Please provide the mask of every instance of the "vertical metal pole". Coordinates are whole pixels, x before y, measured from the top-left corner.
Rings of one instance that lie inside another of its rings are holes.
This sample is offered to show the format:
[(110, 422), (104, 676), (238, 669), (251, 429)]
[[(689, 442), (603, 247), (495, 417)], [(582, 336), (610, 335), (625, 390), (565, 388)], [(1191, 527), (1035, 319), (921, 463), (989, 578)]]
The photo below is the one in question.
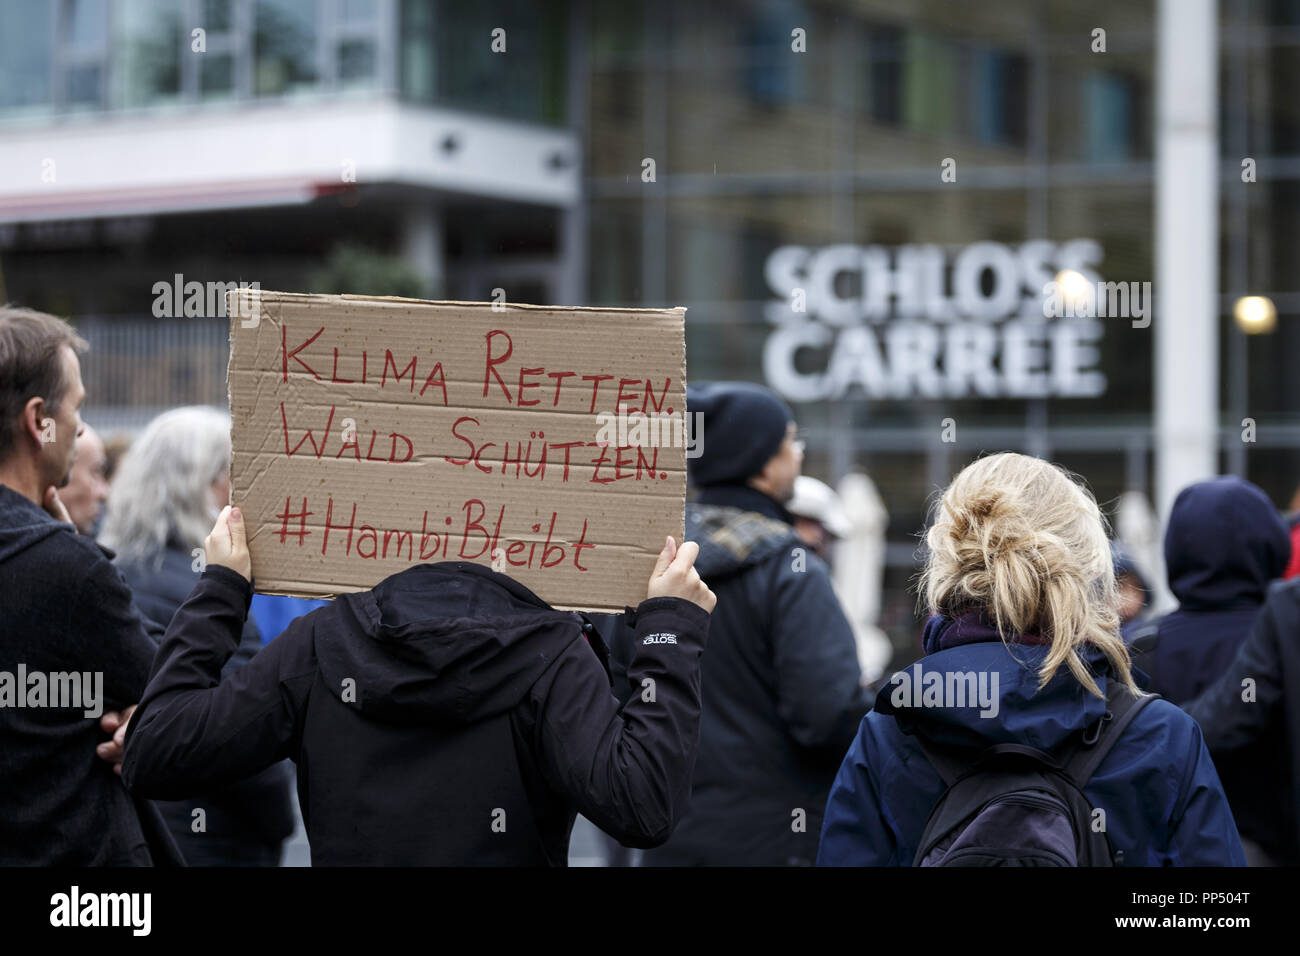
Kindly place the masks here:
[[(667, 19), (672, 9), (647, 2), (644, 12), (644, 112), (643, 129), (648, 158), (654, 158), (657, 182), (643, 183), (642, 280), (641, 303), (650, 306), (667, 306), (667, 263), (668, 245), (667, 176), (669, 48)], [(631, 173), (640, 178), (642, 170), (638, 168)]]
[[(1034, 40), (1031, 53), (1027, 132), (1026, 155), (1028, 173), (1026, 215), (1027, 240), (1049, 239), (1048, 153), (1049, 93), (1049, 39), (1046, 25), (1047, 11), (1042, 5), (1035, 8), (1033, 19)], [(1047, 457), (1048, 439), (1046, 432), (1048, 425), (1047, 399), (1031, 398), (1026, 401), (1025, 416), (1026, 439), (1024, 453), (1038, 457)]]
[[(835, 242), (852, 243), (855, 238), (856, 215), (853, 173), (856, 156), (855, 150), (856, 114), (854, 44), (860, 37), (850, 21), (839, 24), (830, 40), (832, 120), (832, 187), (829, 197)], [(854, 468), (857, 461), (858, 430), (854, 426), (852, 410), (855, 399), (842, 397), (831, 399), (831, 426), (828, 462), (829, 469), (828, 482), (835, 485)], [(802, 58), (814, 54), (792, 54), (787, 50), (782, 54), (796, 57), (795, 69), (807, 69)]]
[(566, 305), (582, 305), (588, 300), (587, 277), (589, 248), (588, 239), (589, 192), (586, 174), (586, 151), (588, 143), (590, 74), (589, 50), (589, 3), (582, 0), (568, 7), (567, 41), (565, 50), (567, 71), (567, 126), (573, 132), (576, 150), (572, 160), (577, 166), (577, 195), (572, 204), (560, 211), (559, 288), (555, 290), (555, 302)]
[(441, 212), (434, 199), (426, 197), (417, 197), (408, 201), (401, 225), (401, 245), (402, 255), (407, 264), (416, 271), (428, 287), (426, 294), (434, 298), (446, 298), (445, 267), (443, 227)]
[(397, 99), (401, 99), (401, 65), (402, 61), (401, 34), (402, 30), (400, 0), (379, 0), (376, 14), (377, 18), (375, 39), (378, 58), (378, 82), (380, 93)]
[[(1227, 75), (1229, 86), (1225, 99), (1230, 113), (1230, 135), (1233, 146), (1232, 155), (1250, 155), (1248, 140), (1247, 73), (1245, 35), (1247, 20), (1243, 0), (1233, 0), (1230, 22), (1231, 36), (1230, 65)], [(1233, 474), (1247, 478), (1247, 448), (1236, 431), (1249, 412), (1247, 336), (1233, 321), (1229, 328), (1230, 419), (1228, 450), (1228, 470)], [(1249, 234), (1247, 194), (1242, 183), (1238, 182), (1231, 187), (1229, 207), (1231, 216), (1230, 241), (1228, 247), (1229, 267), (1228, 287), (1234, 299), (1248, 294), (1249, 278), (1248, 266)]]
[(1218, 297), (1217, 14), (1215, 0), (1159, 0), (1157, 19), (1156, 240), (1155, 395), (1157, 510), (1163, 520), (1180, 488), (1190, 482), (1212, 476), (1217, 470), (1218, 407)]
[(1037, 6), (1033, 20), (1033, 41), (1029, 64), (1030, 72), (1028, 114), (1026, 126), (1026, 162), (1028, 174), (1028, 190), (1026, 206), (1026, 240), (1049, 239), (1049, 210), (1047, 166), (1049, 160), (1047, 143), (1049, 114), (1049, 37), (1045, 27), (1046, 9)]

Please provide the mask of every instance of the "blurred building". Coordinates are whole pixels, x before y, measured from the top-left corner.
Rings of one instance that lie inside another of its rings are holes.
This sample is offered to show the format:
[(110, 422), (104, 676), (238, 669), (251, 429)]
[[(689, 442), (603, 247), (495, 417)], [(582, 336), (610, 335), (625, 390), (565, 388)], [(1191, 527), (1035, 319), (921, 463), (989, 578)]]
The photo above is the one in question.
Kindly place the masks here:
[[(1141, 329), (1122, 317), (1043, 322), (1040, 291), (1064, 267), (1081, 271), (1090, 282), (1156, 283), (1156, 2), (1048, 1), (773, 3), (633, 3), (593, 16), (589, 144), (592, 298), (598, 302), (687, 304), (690, 374), (768, 381), (793, 400), (810, 447), (805, 470), (832, 481), (853, 469), (869, 472), (890, 510), (886, 623), (912, 620), (914, 599), (907, 591), (928, 497), (979, 451), (1014, 449), (1052, 458), (1085, 476), (1108, 511), (1131, 488), (1156, 498), (1153, 325)], [(1300, 381), (1287, 371), (1300, 352), (1300, 274), (1293, 265), (1300, 162), (1300, 103), (1288, 93), (1300, 67), (1300, 3), (1222, 0), (1218, 8), (1219, 186), (1219, 314), (1218, 469), (1246, 475), (1286, 506), (1300, 480)], [(1246, 337), (1232, 321), (1233, 302), (1247, 294), (1269, 295), (1280, 314), (1274, 332)], [(645, 157), (656, 158), (657, 182), (638, 181)], [(1251, 442), (1241, 440), (1246, 418), (1255, 422)], [(1247, 156), (1259, 175), (1242, 181)], [(806, 313), (793, 312), (798, 290)]]
[[(102, 426), (139, 425), (160, 408), (189, 401), (224, 403), (226, 322), (220, 294), (208, 296), (208, 286), (256, 282), (268, 289), (383, 292), (466, 299), (487, 299), (498, 286), (514, 301), (579, 300), (581, 251), (574, 248), (581, 149), (568, 117), (567, 18), (559, 4), (518, 0), (489, 10), (471, 4), (352, 0), (5, 0), (0, 10), (0, 296), (72, 317), (94, 345), (85, 373), (93, 395), (86, 415)], [(506, 29), (494, 53), (492, 30)]]
[[(832, 482), (853, 469), (869, 472), (890, 510), (889, 591), (898, 620), (912, 617), (905, 589), (928, 496), (979, 450), (1016, 449), (1050, 457), (1085, 475), (1104, 504), (1132, 489), (1154, 494), (1153, 330), (1121, 317), (1043, 320), (1042, 286), (1070, 268), (1089, 282), (1142, 283), (1156, 280), (1156, 4), (1150, 0), (935, 0), (560, 2), (556, 0), (4, 0), (0, 15), (0, 297), (72, 316), (96, 344), (87, 366), (91, 420), (112, 426), (182, 401), (224, 402), (225, 320), (218, 316), (157, 317), (157, 284), (255, 281), (272, 290), (395, 291), (484, 300), (501, 287), (509, 300), (600, 305), (686, 305), (690, 376), (767, 381), (793, 401), (809, 444), (808, 471)], [(1219, 469), (1245, 475), (1286, 505), (1300, 480), (1300, 377), (1286, 371), (1299, 353), (1300, 272), (1294, 263), (1300, 158), (1300, 0), (1221, 0), (1218, 13), (1219, 181)], [(1272, 333), (1245, 336), (1231, 318), (1242, 295), (1270, 296), (1280, 316)], [(1255, 422), (1252, 442), (1241, 441), (1244, 418)], [(360, 248), (388, 262), (354, 262)]]

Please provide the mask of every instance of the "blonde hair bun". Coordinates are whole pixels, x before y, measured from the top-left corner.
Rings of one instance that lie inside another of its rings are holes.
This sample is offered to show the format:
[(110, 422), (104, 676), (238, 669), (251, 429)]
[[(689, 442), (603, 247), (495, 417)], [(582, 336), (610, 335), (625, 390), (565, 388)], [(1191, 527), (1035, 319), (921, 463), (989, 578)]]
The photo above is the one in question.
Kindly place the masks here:
[(1052, 642), (1040, 671), (1040, 687), (1048, 683), (1063, 663), (1092, 694), (1101, 693), (1081, 651), (1089, 643), (1104, 651), (1122, 682), (1133, 689), (1128, 652), (1119, 635), (1114, 572), (1104, 519), (1092, 494), (1081, 481), (1057, 465), (1017, 453), (1001, 453), (978, 459), (962, 470), (938, 498), (926, 537), (929, 552), (921, 581), (922, 595), (932, 611), (953, 617), (978, 609), (997, 627), (1004, 641), (1036, 632)]

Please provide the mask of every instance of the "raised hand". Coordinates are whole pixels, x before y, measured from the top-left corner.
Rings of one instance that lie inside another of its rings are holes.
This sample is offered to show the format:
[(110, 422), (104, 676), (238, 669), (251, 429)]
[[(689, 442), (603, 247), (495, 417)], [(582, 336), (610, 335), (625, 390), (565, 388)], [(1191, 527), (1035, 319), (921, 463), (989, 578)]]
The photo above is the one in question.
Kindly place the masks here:
[(695, 542), (686, 542), (679, 548), (673, 538), (668, 536), (652, 573), (647, 588), (647, 598), (662, 597), (676, 597), (690, 601), (710, 613), (716, 605), (716, 597), (703, 581), (693, 566), (700, 549)]

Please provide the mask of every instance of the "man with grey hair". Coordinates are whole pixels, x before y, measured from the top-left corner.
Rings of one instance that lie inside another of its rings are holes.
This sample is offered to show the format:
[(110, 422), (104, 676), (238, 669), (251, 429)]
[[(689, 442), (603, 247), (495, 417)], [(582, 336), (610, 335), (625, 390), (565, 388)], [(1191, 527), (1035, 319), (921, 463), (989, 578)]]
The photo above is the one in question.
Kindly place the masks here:
[(91, 538), (78, 534), (56, 490), (67, 484), (76, 459), (76, 439), (84, 431), (79, 412), (85, 397), (78, 356), (88, 346), (63, 319), (26, 309), (0, 306), (0, 591), (4, 596), (4, 614), (0, 616), (0, 804), (0, 865), (143, 865), (180, 860), (155, 808), (130, 796), (118, 776), (126, 719), (143, 691), (154, 654), (153, 626), (142, 619), (122, 578), (105, 553)]

